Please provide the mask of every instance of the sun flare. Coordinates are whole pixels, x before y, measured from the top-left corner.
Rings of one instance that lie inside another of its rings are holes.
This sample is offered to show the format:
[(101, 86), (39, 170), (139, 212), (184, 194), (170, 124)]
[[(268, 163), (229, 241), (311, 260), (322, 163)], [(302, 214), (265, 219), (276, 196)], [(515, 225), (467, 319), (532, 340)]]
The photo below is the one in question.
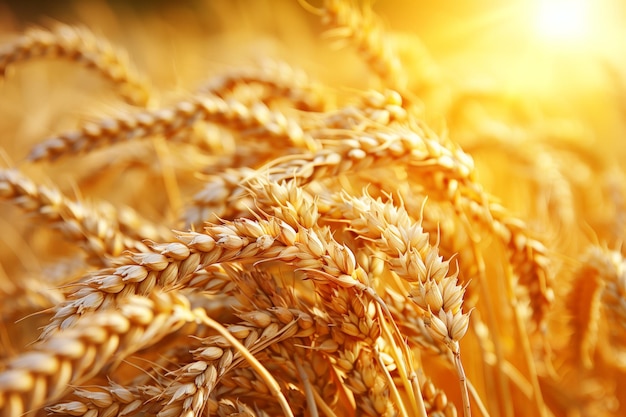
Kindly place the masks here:
[(590, 4), (589, 0), (540, 0), (537, 4), (536, 24), (539, 35), (542, 39), (548, 42), (581, 41), (590, 33), (590, 19), (591, 15)]

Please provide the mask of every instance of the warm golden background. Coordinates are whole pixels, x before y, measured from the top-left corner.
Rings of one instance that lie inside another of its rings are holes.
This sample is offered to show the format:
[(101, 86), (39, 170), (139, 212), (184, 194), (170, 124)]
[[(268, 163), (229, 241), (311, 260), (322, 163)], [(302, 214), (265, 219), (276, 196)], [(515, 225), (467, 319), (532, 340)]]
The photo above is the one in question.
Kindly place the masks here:
[[(475, 290), (472, 318), (489, 328), (487, 339), (480, 339), (481, 326), (472, 327), (462, 343), (464, 367), (491, 416), (536, 415), (536, 409), (530, 406), (535, 376), (547, 406), (544, 416), (617, 416), (626, 414), (626, 308), (626, 268), (623, 244), (626, 232), (626, 3), (616, 0), (382, 1), (358, 3), (376, 11), (407, 75), (406, 90), (419, 106), (418, 116), (440, 137), (447, 137), (475, 159), (477, 181), (511, 213), (526, 222), (528, 232), (546, 245), (553, 270), (555, 302), (548, 314), (548, 333), (528, 336), (537, 370), (530, 371), (520, 350), (519, 334), (511, 329), (512, 308), (498, 277), (503, 250), (491, 244), (491, 235), (478, 244), (484, 255), (492, 302), (487, 303)], [(54, 21), (83, 25), (128, 52), (129, 59), (157, 92), (149, 105), (156, 108), (185, 96), (213, 77), (270, 59), (298, 68), (327, 89), (338, 109), (362, 90), (392, 87), (377, 79), (350, 42), (336, 42), (318, 18), (295, 1), (206, 1), (58, 1), (0, 2), (0, 45), (8, 43), (32, 25), (52, 26)], [(0, 153), (2, 167), (17, 166), (40, 184), (54, 184), (70, 196), (106, 200), (116, 206), (129, 205), (152, 221), (178, 228), (187, 200), (202, 187), (205, 164), (219, 164), (219, 159), (197, 153), (193, 147), (170, 146), (161, 141), (121, 144), (83, 156), (71, 156), (52, 163), (33, 164), (24, 161), (33, 146), (52, 134), (75, 129), (80, 122), (131, 109), (117, 97), (109, 83), (86, 69), (68, 62), (39, 59), (11, 66), (0, 82)], [(17, 281), (44, 276), (55, 284), (85, 269), (75, 247), (34, 222), (10, 202), (0, 203), (0, 295), (5, 311), (0, 337), (0, 358), (14, 357), (36, 338), (36, 329), (46, 324), (49, 316), (36, 315), (15, 321), (38, 310), (31, 305), (20, 305)], [(432, 379), (460, 409), (461, 400), (454, 374), (449, 369), (425, 364)], [(601, 293), (606, 279), (621, 283), (619, 296), (610, 306)], [(56, 304), (58, 294), (42, 292), (42, 305)], [(494, 370), (494, 356), (507, 359), (499, 371)], [(510, 378), (507, 391), (499, 381), (499, 372)], [(442, 246), (441, 254), (450, 257), (456, 251)], [(323, 2), (310, 1), (315, 8)]]

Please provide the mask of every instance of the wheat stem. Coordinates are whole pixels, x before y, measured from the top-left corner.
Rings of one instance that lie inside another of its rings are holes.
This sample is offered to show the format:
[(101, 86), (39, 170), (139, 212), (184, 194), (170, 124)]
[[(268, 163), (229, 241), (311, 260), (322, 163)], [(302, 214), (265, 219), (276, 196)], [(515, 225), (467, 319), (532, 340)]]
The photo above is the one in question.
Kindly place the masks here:
[(219, 323), (208, 317), (202, 308), (194, 311), (194, 313), (200, 321), (215, 330), (230, 343), (255, 370), (263, 379), (279, 402), (285, 416), (294, 417), (288, 402), (281, 390), (280, 386), (273, 376), (267, 370), (237, 339), (232, 336), (230, 332)]

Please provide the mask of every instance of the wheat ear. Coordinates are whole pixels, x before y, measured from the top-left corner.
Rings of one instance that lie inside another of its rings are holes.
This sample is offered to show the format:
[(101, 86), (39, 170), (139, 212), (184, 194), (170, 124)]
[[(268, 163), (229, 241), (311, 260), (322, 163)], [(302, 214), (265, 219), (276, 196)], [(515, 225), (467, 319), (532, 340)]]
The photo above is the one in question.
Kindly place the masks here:
[(160, 339), (193, 319), (187, 300), (174, 293), (162, 293), (155, 291), (150, 298), (135, 296), (128, 296), (118, 304), (117, 309), (103, 310), (76, 320), (71, 328), (50, 332), (46, 338), (36, 343), (26, 352), (7, 362), (0, 373), (0, 406), (8, 417), (17, 417), (35, 410), (48, 402), (58, 399), (66, 390), (69, 385), (79, 384), (100, 371), (108, 364), (112, 364), (143, 348), (154, 345)]
[[(354, 304), (338, 302), (346, 290), (355, 291), (365, 294), (378, 305), (381, 310), (378, 315), (378, 319), (383, 321), (387, 318), (399, 343), (397, 358), (399, 368), (403, 370), (403, 381), (408, 382), (414, 388), (406, 390), (415, 396), (411, 399), (413, 408), (424, 415), (423, 405), (418, 405), (415, 399), (421, 399), (420, 389), (409, 350), (385, 302), (371, 286), (373, 277), (359, 264), (350, 248), (338, 244), (329, 234), (329, 229), (316, 226), (319, 219), (317, 207), (310, 195), (299, 188), (294, 181), (280, 183), (268, 182), (258, 179), (251, 191), (254, 195), (258, 209), (262, 211), (267, 207), (276, 216), (294, 228), (302, 231), (298, 247), (305, 252), (297, 257), (301, 260), (294, 264), (317, 284), (316, 289), (324, 300), (332, 300), (327, 304), (329, 309), (337, 312), (341, 316), (350, 309), (343, 309), (341, 305), (350, 304), (354, 309)], [(368, 323), (369, 317), (358, 312), (355, 316), (365, 320), (353, 323), (342, 321), (342, 331), (350, 336), (356, 336), (361, 332), (366, 336), (376, 340), (381, 327), (374, 322)], [(332, 340), (326, 340), (328, 345), (325, 349), (336, 350), (343, 343), (344, 337), (334, 338), (339, 335), (335, 333)], [(388, 335), (388, 341), (393, 344), (394, 335)], [(355, 310), (363, 313), (365, 309), (361, 307)], [(353, 302), (360, 302), (358, 298), (352, 298)], [(370, 301), (367, 305), (375, 306)]]
[[(602, 288), (601, 297), (603, 316), (608, 323), (607, 327), (608, 339), (615, 353), (626, 347), (626, 261), (620, 252), (613, 250), (608, 250), (597, 247), (592, 247), (583, 258), (586, 268), (591, 270), (598, 278)], [(621, 355), (614, 353), (622, 366), (626, 366), (626, 358)]]
[(258, 67), (230, 71), (222, 75), (212, 77), (210, 81), (199, 89), (198, 93), (218, 96), (224, 99), (239, 97), (238, 90), (243, 89), (252, 91), (255, 86), (261, 87), (262, 91), (251, 94), (240, 94), (247, 96), (252, 96), (255, 101), (261, 101), (269, 105), (274, 102), (284, 100), (293, 108), (305, 111), (323, 112), (327, 106), (328, 96), (321, 94), (321, 86), (315, 84), (310, 81), (304, 72), (296, 69), (284, 62), (267, 60), (262, 61)]
[(148, 413), (152, 413), (154, 398), (156, 393), (150, 387), (144, 386), (123, 386), (110, 380), (109, 386), (91, 386), (74, 390), (73, 395), (74, 399), (70, 401), (64, 401), (44, 408), (48, 413), (62, 416), (83, 417), (122, 417), (144, 412)]
[[(24, 210), (51, 224), (62, 231), (68, 240), (79, 242), (94, 262), (105, 265), (110, 263), (108, 257), (117, 257), (125, 250), (144, 251), (148, 248), (140, 241), (150, 236), (158, 236), (157, 227), (150, 227), (148, 222), (143, 220), (131, 208), (119, 213), (111, 206), (104, 203), (99, 205), (70, 200), (54, 187), (38, 185), (30, 179), (15, 169), (0, 169), (0, 197), (10, 200)], [(140, 235), (141, 230), (147, 231), (147, 235)], [(123, 223), (119, 221), (120, 215), (124, 217)]]
[(469, 400), (463, 367), (460, 360), (459, 341), (467, 331), (469, 323), (469, 313), (463, 313), (461, 309), (465, 289), (457, 284), (457, 274), (449, 274), (449, 262), (442, 261), (437, 249), (428, 243), (428, 235), (424, 233), (420, 223), (411, 223), (409, 216), (403, 208), (394, 206), (392, 202), (384, 203), (380, 200), (375, 200), (366, 195), (360, 198), (344, 195), (344, 205), (341, 209), (342, 217), (350, 221), (350, 230), (372, 242), (378, 250), (387, 255), (392, 269), (402, 278), (412, 284), (410, 290), (411, 297), (422, 310), (424, 322), (433, 339), (444, 343), (453, 355), (463, 393), (464, 415), (470, 415)]
[[(602, 305), (602, 297), (606, 283), (600, 276), (600, 271), (596, 268), (603, 264), (597, 261), (602, 258), (593, 258), (601, 252), (594, 253), (590, 250), (587, 254), (583, 255), (581, 264), (573, 274), (572, 287), (567, 295), (566, 306), (571, 315), (570, 322), (572, 333), (570, 340), (570, 346), (576, 358), (584, 367), (589, 369), (593, 366), (598, 338), (599, 324)], [(602, 267), (603, 272), (608, 270)]]
[(380, 77), (384, 84), (392, 88), (403, 88), (406, 83), (406, 76), (403, 72), (401, 64), (393, 49), (392, 45), (386, 37), (373, 11), (363, 8), (359, 11), (352, 2), (344, 0), (325, 0), (322, 7), (322, 20), (329, 28), (327, 35), (339, 39), (343, 39), (345, 43), (352, 43), (359, 53), (374, 72)]
[(309, 137), (305, 135), (297, 121), (276, 110), (272, 110), (261, 102), (247, 105), (233, 99), (225, 100), (217, 96), (203, 95), (184, 100), (170, 107), (154, 110), (149, 110), (136, 114), (127, 114), (84, 124), (77, 130), (51, 137), (34, 147), (28, 158), (32, 161), (49, 160), (65, 155), (86, 152), (113, 143), (157, 135), (168, 137), (179, 136), (186, 132), (190, 132), (194, 124), (199, 121), (206, 121), (222, 125), (241, 132), (250, 131), (281, 138), (286, 138), (304, 149), (315, 146)]
[(105, 39), (96, 36), (84, 27), (77, 27), (58, 23), (50, 30), (39, 28), (31, 28), (11, 43), (5, 45), (0, 51), (0, 76), (4, 76), (9, 65), (37, 58), (63, 58), (95, 70), (114, 84), (123, 98), (131, 104), (145, 106), (148, 102), (151, 91), (144, 79), (129, 64), (126, 54), (113, 46)]

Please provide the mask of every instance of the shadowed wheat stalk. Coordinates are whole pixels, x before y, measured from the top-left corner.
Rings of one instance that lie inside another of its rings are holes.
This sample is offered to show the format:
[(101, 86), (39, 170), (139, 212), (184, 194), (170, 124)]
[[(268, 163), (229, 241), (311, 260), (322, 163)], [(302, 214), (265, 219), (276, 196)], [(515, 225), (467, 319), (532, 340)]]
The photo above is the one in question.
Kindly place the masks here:
[[(516, 126), (529, 115), (504, 116), (489, 109), (507, 106), (505, 91), (478, 95), (437, 74), (438, 83), (411, 90), (411, 79), (433, 79), (434, 67), (421, 48), (413, 53), (429, 65), (413, 75), (389, 24), (383, 25), (368, 3), (328, 0), (314, 6), (301, 0), (289, 13), (304, 25), (292, 34), (306, 44), (307, 28), (336, 48), (354, 49), (352, 66), (337, 71), (369, 74), (358, 88), (348, 88), (319, 69), (298, 70), (295, 56), (284, 61), (263, 48), (252, 64), (212, 69), (207, 79), (182, 91), (151, 82), (130, 65), (138, 45), (128, 41), (129, 54), (84, 27), (58, 23), (9, 34), (0, 50), (1, 108), (22, 101), (20, 85), (62, 72), (51, 61), (64, 61), (66, 72), (88, 70), (77, 82), (94, 83), (99, 76), (127, 104), (111, 102), (109, 114), (82, 120), (64, 114), (58, 124), (50, 120), (65, 111), (77, 112), (74, 101), (48, 86), (49, 99), (41, 102), (41, 133), (29, 137), (30, 116), (13, 111), (0, 120), (4, 165), (0, 170), (1, 228), (0, 275), (0, 414), (7, 417), (43, 415), (100, 417), (153, 416), (466, 416), (610, 416), (623, 414), (626, 398), (618, 387), (626, 382), (626, 270), (622, 246), (626, 187), (624, 168), (611, 155), (560, 135), (548, 116), (538, 118), (524, 130)], [(221, 13), (231, 19), (245, 18), (229, 6), (198, 6), (200, 23)], [(190, 25), (177, 35), (187, 45), (199, 47), (204, 41)], [(146, 54), (172, 61), (159, 42), (145, 40)], [(433, 128), (427, 115), (433, 109), (449, 120), (447, 129)], [(227, 27), (211, 43), (228, 45), (235, 30)], [(322, 63), (332, 54), (316, 47), (307, 53)], [(151, 31), (166, 26), (156, 18), (141, 30)], [(64, 94), (81, 87), (67, 85)]]

